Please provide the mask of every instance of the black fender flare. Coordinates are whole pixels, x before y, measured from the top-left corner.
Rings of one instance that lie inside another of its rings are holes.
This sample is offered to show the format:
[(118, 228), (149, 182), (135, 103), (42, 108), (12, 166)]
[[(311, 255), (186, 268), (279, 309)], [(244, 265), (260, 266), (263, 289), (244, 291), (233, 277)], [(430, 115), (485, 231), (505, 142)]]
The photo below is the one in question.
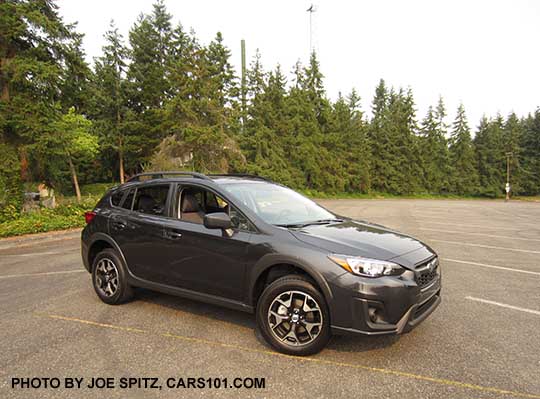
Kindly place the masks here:
[(304, 260), (300, 258), (278, 254), (267, 254), (259, 260), (249, 272), (248, 281), (248, 292), (247, 305), (255, 306), (253, 298), (257, 280), (265, 271), (274, 266), (281, 264), (286, 264), (301, 269), (315, 281), (321, 289), (328, 305), (330, 307), (330, 302), (333, 298), (332, 292), (326, 280), (321, 273), (311, 266)]
[(123, 262), (127, 269), (127, 264), (126, 259), (122, 251), (119, 246), (113, 238), (108, 235), (104, 233), (99, 232), (94, 234), (93, 234), (89, 242), (88, 247), (88, 252), (85, 261), (88, 265), (88, 269), (91, 273), (91, 268), (92, 266), (89, 262), (88, 256), (92, 247), (96, 242), (100, 241), (104, 241), (111, 245), (118, 254)]

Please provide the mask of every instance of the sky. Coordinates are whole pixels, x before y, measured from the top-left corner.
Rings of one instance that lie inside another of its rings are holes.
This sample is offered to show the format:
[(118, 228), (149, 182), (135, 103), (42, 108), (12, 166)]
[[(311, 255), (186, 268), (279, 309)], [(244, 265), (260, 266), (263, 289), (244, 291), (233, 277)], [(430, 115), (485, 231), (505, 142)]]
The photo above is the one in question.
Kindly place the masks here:
[[(523, 117), (540, 106), (540, 0), (360, 0), (354, 1), (332, 0), (313, 0), (317, 10), (312, 14), (312, 42), (319, 58), (328, 97), (335, 100), (340, 92), (346, 96), (354, 87), (362, 98), (362, 109), (369, 115), (375, 87), (381, 78), (394, 87), (412, 88), (419, 120), (424, 117), (429, 105), (435, 105), (441, 94), (448, 109), (448, 123), (452, 122), (459, 102), (464, 104), (471, 127), (477, 126), (482, 115), (493, 116), (500, 112), (504, 117), (512, 111)], [(312, 1), (296, 0), (196, 0), (164, 0), (175, 25), (180, 21), (185, 28), (193, 28), (202, 43), (209, 43), (219, 30), (232, 53), (231, 63), (240, 71), (240, 40), (245, 39), (248, 64), (259, 48), (266, 69), (272, 69), (279, 63), (284, 71), (290, 72), (297, 60), (307, 63), (310, 51), (310, 18), (307, 10)], [(89, 62), (100, 53), (104, 43), (103, 36), (112, 18), (126, 40), (130, 29), (140, 13), (151, 13), (153, 1), (147, 0), (56, 0), (65, 22), (78, 22), (78, 31), (85, 34), (84, 46)]]

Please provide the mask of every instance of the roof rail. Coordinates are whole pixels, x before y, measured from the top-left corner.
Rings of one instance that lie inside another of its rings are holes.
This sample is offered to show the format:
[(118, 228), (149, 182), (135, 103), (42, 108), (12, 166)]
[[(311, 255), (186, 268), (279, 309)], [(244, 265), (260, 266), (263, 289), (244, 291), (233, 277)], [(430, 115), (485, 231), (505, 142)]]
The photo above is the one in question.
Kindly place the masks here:
[(230, 174), (210, 174), (207, 176), (214, 177), (242, 177), (258, 179), (270, 182), (272, 182), (272, 180), (262, 176), (250, 174), (237, 173), (234, 173)]
[(146, 172), (137, 174), (128, 179), (127, 182), (140, 181), (140, 177), (150, 176), (150, 179), (160, 178), (164, 178), (166, 176), (190, 176), (196, 178), (207, 180), (212, 180), (204, 174), (196, 172), (184, 171), (158, 171), (156, 172)]

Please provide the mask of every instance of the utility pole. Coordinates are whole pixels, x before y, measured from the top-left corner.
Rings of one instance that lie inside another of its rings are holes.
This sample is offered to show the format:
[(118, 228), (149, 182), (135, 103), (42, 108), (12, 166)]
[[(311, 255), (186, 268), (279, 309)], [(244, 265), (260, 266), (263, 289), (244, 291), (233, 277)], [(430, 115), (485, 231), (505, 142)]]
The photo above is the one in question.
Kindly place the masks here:
[(244, 132), (244, 128), (246, 116), (246, 62), (245, 45), (245, 41), (243, 38), (241, 41), (241, 101), (242, 133)]
[(305, 11), (309, 12), (309, 56), (310, 58), (313, 51), (313, 36), (312, 19), (312, 15), (317, 9), (315, 5), (311, 4), (309, 8)]
[(512, 152), (508, 152), (506, 153), (507, 175), (507, 179), (505, 188), (506, 194), (505, 202), (509, 201), (510, 197), (511, 186), (510, 185), (510, 159), (513, 155), (513, 153)]

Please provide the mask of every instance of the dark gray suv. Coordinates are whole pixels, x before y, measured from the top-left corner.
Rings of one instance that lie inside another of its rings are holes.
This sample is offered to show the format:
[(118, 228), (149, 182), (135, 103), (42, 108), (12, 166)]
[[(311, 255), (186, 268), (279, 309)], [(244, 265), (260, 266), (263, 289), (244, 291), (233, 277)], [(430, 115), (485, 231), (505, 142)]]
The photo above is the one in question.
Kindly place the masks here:
[(91, 274), (96, 293), (107, 304), (120, 304), (133, 296), (133, 287), (141, 287), (254, 313), (262, 336), (277, 350), (288, 354), (303, 355), (316, 353), (326, 345), (332, 333), (353, 333), (369, 335), (398, 334), (409, 331), (425, 319), (440, 303), (441, 278), (438, 258), (433, 250), (418, 240), (377, 225), (336, 215), (290, 189), (257, 176), (239, 175), (206, 175), (189, 172), (157, 172), (138, 175), (126, 183), (110, 190), (86, 216), (87, 225), (82, 233), (82, 256), (85, 267)]

